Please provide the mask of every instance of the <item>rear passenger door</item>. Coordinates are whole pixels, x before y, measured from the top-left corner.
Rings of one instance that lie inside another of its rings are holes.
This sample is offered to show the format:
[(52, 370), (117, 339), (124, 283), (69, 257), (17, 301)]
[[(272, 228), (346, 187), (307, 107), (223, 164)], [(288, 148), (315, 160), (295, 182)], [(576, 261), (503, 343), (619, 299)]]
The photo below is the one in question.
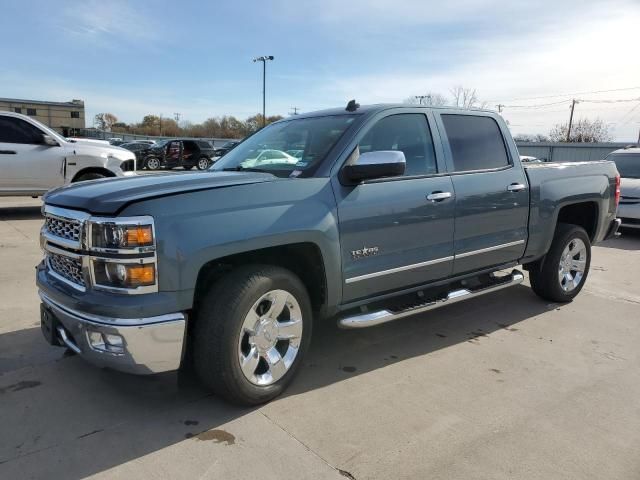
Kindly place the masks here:
[[(404, 153), (406, 160), (405, 176), (365, 181), (358, 185), (342, 185), (337, 177), (333, 179), (338, 208), (343, 274), (343, 301), (348, 302), (393, 291), (447, 277), (451, 274), (453, 263), (453, 234), (454, 200), (452, 183), (442, 159), (440, 139), (433, 136), (425, 110), (418, 110), (414, 113), (394, 113), (378, 116), (358, 134), (348, 151), (361, 153), (385, 150), (398, 150)], [(436, 151), (440, 160), (436, 161)]]
[(454, 249), (455, 255), (453, 274), (461, 274), (514, 261), (522, 257), (525, 247), (529, 209), (529, 198), (528, 183), (523, 169), (515, 157), (518, 151), (510, 151), (501, 127), (492, 114), (479, 112), (439, 113), (439, 127), (443, 134), (448, 169), (451, 174), (456, 197)]

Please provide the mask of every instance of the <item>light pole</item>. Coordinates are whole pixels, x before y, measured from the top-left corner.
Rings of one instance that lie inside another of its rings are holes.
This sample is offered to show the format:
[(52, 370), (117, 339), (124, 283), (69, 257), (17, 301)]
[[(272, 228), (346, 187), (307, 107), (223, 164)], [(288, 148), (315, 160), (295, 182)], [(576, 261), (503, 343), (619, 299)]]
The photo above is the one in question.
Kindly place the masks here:
[(263, 128), (266, 124), (266, 62), (269, 60), (274, 61), (274, 56), (270, 55), (268, 56), (263, 56), (254, 58), (252, 62), (262, 62), (263, 64), (263, 121)]

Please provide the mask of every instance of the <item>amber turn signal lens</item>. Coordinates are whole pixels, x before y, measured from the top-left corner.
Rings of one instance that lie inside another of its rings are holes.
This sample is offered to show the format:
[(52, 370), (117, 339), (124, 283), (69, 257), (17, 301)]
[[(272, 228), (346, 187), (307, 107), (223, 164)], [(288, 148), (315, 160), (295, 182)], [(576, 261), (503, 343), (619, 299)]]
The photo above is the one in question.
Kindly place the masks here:
[(128, 277), (129, 282), (132, 286), (151, 285), (155, 283), (155, 266), (152, 264), (146, 264), (144, 265), (128, 266)]
[(145, 246), (153, 244), (153, 235), (152, 228), (149, 224), (144, 226), (135, 226), (127, 227), (126, 232), (126, 242), (128, 246)]

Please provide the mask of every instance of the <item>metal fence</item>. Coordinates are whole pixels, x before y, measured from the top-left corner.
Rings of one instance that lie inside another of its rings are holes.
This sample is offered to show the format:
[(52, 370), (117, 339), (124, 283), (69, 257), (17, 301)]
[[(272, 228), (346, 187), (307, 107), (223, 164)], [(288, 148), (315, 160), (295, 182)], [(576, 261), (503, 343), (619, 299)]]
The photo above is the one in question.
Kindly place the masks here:
[(599, 160), (603, 159), (611, 152), (629, 145), (629, 143), (573, 143), (551, 142), (516, 142), (520, 155), (533, 156), (543, 161), (564, 162), (573, 162)]
[[(152, 140), (157, 141), (170, 138), (175, 138), (177, 137), (161, 136), (153, 136), (137, 134), (115, 132), (111, 132), (95, 129), (80, 129), (76, 136), (89, 138), (106, 140), (110, 138), (120, 138), (124, 141), (147, 140)], [(214, 147), (218, 147), (229, 141), (236, 140), (238, 139), (224, 138), (197, 138), (200, 140), (204, 140), (212, 142)], [(181, 136), (178, 138), (191, 138)]]

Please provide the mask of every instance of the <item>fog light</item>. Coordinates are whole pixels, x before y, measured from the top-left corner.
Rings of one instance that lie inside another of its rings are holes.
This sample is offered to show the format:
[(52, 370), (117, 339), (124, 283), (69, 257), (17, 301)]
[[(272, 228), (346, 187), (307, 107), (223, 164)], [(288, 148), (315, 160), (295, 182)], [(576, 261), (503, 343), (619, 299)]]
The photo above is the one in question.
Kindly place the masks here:
[(87, 333), (87, 337), (91, 348), (95, 351), (119, 355), (124, 353), (124, 341), (123, 337), (117, 334), (104, 334), (96, 331), (88, 330)]

